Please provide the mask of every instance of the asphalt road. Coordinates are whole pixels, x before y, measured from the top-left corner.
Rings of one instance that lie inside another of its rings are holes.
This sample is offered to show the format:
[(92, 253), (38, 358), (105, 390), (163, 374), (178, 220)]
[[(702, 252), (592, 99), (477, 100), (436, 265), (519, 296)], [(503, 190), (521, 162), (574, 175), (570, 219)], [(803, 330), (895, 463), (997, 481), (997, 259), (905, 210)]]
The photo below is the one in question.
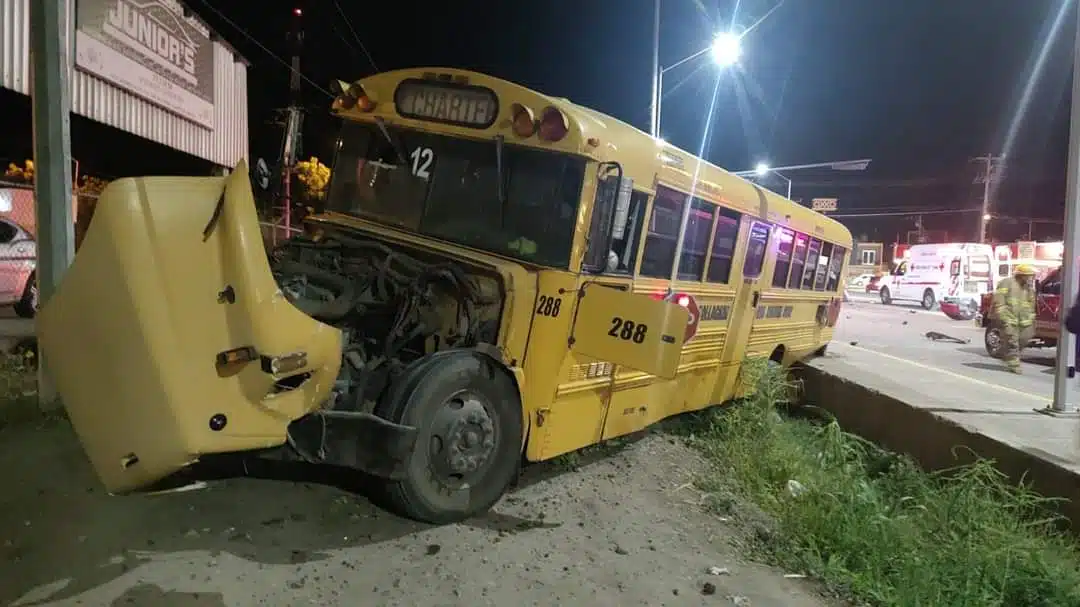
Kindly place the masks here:
[[(983, 329), (977, 328), (973, 321), (958, 321), (950, 319), (938, 310), (926, 311), (916, 304), (908, 305), (902, 304), (882, 305), (878, 299), (852, 295), (849, 302), (845, 302), (834, 340), (909, 361), (913, 382), (933, 380), (937, 370), (1002, 386), (1049, 399), (1053, 394), (1054, 368), (1056, 352), (1054, 348), (1026, 349), (1022, 356), (1022, 375), (1009, 374), (1001, 361), (991, 358), (985, 351)], [(957, 338), (965, 343), (929, 339), (925, 334), (932, 331)]]

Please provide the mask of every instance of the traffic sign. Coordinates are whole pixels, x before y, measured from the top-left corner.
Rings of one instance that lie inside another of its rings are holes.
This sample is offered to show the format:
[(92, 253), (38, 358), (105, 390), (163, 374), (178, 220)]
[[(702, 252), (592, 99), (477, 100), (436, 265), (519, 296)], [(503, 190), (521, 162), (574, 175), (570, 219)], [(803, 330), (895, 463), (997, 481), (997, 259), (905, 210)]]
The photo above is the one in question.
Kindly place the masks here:
[(689, 313), (684, 339), (684, 342), (690, 342), (697, 334), (700, 318), (700, 310), (695, 298), (691, 295), (685, 294), (678, 294), (676, 302), (686, 308)]

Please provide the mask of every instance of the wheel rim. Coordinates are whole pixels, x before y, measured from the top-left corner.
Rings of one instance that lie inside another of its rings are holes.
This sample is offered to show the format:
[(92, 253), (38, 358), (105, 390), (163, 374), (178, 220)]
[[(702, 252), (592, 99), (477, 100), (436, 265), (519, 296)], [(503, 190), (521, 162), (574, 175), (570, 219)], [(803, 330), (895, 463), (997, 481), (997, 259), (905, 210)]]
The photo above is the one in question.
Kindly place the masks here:
[(36, 310), (38, 309), (39, 301), (39, 294), (37, 285), (36, 284), (31, 284), (30, 291), (30, 301), (31, 309)]
[(887, 303), (889, 299), (889, 294), (888, 290), (883, 288), (880, 292), (880, 298), (883, 302)]
[(461, 391), (446, 399), (439, 407), (433, 419), (428, 447), (429, 462), (434, 482), (452, 490), (468, 488), (487, 472), (499, 439), (497, 428), (490, 409), (480, 396), (470, 391)]
[(923, 302), (924, 307), (928, 309), (932, 307), (934, 302), (933, 294), (928, 293), (924, 295)]
[(996, 351), (1000, 346), (1001, 341), (1000, 336), (996, 330), (988, 331), (985, 339), (987, 348), (992, 351)]

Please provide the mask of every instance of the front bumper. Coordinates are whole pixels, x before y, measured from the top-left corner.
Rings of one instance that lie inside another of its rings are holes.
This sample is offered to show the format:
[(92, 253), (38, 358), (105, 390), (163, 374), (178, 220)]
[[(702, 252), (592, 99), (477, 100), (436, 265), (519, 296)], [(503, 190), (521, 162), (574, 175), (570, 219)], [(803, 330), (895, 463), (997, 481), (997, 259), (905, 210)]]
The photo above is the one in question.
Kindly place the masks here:
[(370, 413), (333, 410), (316, 411), (289, 424), (290, 446), (295, 456), (302, 460), (323, 462), (355, 468), (373, 476), (393, 480), (400, 480), (404, 478), (418, 438), (417, 427), (396, 424)]

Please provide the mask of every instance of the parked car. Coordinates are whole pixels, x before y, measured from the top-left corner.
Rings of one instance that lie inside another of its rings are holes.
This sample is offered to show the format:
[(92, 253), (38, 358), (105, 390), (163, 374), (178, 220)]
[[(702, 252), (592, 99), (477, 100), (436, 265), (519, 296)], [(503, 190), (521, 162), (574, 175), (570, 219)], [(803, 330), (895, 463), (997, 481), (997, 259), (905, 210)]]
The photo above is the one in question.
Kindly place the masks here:
[(865, 290), (868, 293), (873, 293), (878, 292), (880, 288), (880, 284), (882, 277), (881, 275), (874, 275), (866, 285)]
[[(1060, 267), (1047, 272), (1044, 279), (1036, 281), (1036, 313), (1033, 338), (1025, 347), (1029, 348), (1040, 347), (1056, 347), (1058, 337), (1058, 317), (1060, 305), (1062, 284)], [(988, 354), (999, 359), (1003, 353), (1003, 339), (999, 330), (990, 323), (990, 312), (993, 306), (992, 293), (982, 295), (979, 311), (975, 318), (976, 325), (984, 330), (984, 345)]]
[(864, 289), (875, 276), (873, 273), (865, 273), (854, 277), (848, 282), (847, 287), (849, 289)]
[(38, 297), (35, 275), (37, 254), (36, 242), (29, 232), (8, 219), (0, 218), (0, 305), (13, 305), (17, 315), (26, 318), (33, 317), (37, 307)]

